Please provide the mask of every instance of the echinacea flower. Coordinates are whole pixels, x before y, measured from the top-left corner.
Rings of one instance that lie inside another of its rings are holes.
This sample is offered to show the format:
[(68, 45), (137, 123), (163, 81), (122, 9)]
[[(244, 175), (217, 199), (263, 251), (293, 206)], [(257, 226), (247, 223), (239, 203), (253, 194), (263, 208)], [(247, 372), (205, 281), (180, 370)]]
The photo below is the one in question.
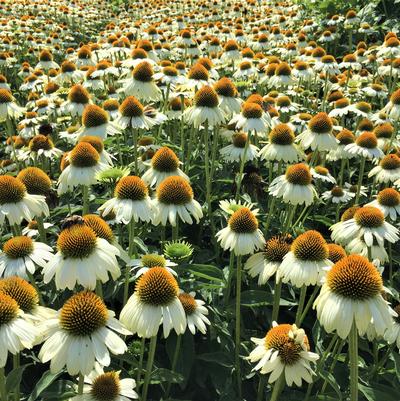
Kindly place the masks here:
[(189, 177), (178, 167), (181, 163), (175, 153), (169, 148), (165, 146), (166, 147), (162, 147), (156, 151), (151, 159), (151, 164), (150, 168), (146, 171), (142, 177), (143, 181), (152, 187), (154, 186), (158, 187), (165, 178), (172, 176), (179, 176), (188, 181), (189, 181)]
[(261, 231), (258, 227), (258, 221), (255, 213), (246, 207), (241, 207), (229, 217), (228, 225), (216, 234), (218, 242), (219, 241), (223, 249), (228, 250), (235, 253), (235, 255), (242, 255), (253, 254), (256, 250), (264, 248), (265, 240)]
[(235, 124), (236, 129), (240, 129), (247, 133), (254, 131), (261, 135), (266, 132), (268, 127), (271, 126), (271, 119), (269, 115), (265, 113), (260, 105), (256, 103), (248, 102), (242, 103), (241, 114), (235, 114), (228, 124)]
[(282, 161), (288, 163), (294, 163), (305, 158), (305, 153), (294, 144), (295, 138), (294, 132), (288, 124), (280, 123), (275, 125), (269, 134), (269, 143), (262, 148), (259, 153), (261, 160), (272, 161)]
[(244, 266), (244, 269), (248, 272), (251, 277), (258, 277), (258, 285), (264, 285), (270, 277), (277, 273), (285, 255), (290, 251), (290, 246), (293, 240), (290, 235), (277, 235), (266, 241), (264, 248), (261, 252), (256, 253), (249, 257)]
[(385, 240), (394, 244), (399, 238), (398, 229), (386, 221), (383, 213), (379, 208), (371, 206), (365, 206), (355, 211), (354, 216), (347, 220), (339, 222), (330, 227), (332, 239), (336, 242), (342, 242), (346, 239), (351, 239), (355, 237), (362, 237), (367, 245), (372, 247), (374, 239), (382, 246)]
[(400, 157), (395, 154), (388, 154), (381, 159), (378, 166), (373, 167), (368, 173), (368, 177), (374, 177), (377, 183), (392, 183), (400, 179)]
[(135, 291), (129, 299), (121, 312), (120, 319), (133, 333), (137, 333), (141, 337), (149, 338), (157, 335), (160, 325), (163, 325), (163, 332), (165, 339), (173, 328), (177, 334), (183, 334), (186, 328), (187, 323), (184, 309), (178, 297), (179, 293), (179, 289), (178, 284), (174, 276), (163, 267), (153, 267), (145, 273), (141, 275), (136, 284)]
[(264, 374), (270, 374), (268, 381), (270, 383), (276, 382), (283, 374), (288, 386), (296, 385), (301, 386), (303, 380), (308, 383), (312, 383), (312, 376), (316, 374), (311, 369), (311, 363), (315, 363), (320, 357), (316, 354), (310, 351), (308, 339), (303, 329), (299, 329), (296, 325), (284, 324), (278, 324), (274, 321), (272, 327), (263, 338), (250, 338), (256, 344), (256, 348), (251, 352), (248, 358), (251, 362), (257, 362), (257, 365), (252, 369)]
[(88, 142), (80, 142), (68, 153), (67, 160), (69, 163), (62, 171), (59, 177), (58, 184), (58, 194), (63, 194), (81, 185), (90, 186), (96, 183), (98, 173), (108, 168), (108, 166), (100, 161), (100, 156), (96, 149)]
[(317, 194), (315, 189), (311, 183), (312, 179), (309, 167), (305, 163), (300, 163), (288, 167), (285, 174), (278, 177), (273, 180), (268, 190), (270, 194), (278, 198), (282, 198), (285, 203), (289, 203), (293, 205), (304, 204), (307, 206), (313, 203), (314, 198)]
[(50, 259), (43, 269), (44, 282), (49, 283), (55, 275), (55, 284), (58, 289), (63, 289), (67, 288), (72, 290), (77, 284), (89, 289), (95, 289), (97, 280), (99, 280), (104, 283), (109, 281), (109, 272), (115, 281), (121, 274), (116, 257), (121, 253), (116, 247), (103, 238), (98, 237), (93, 229), (86, 225), (80, 223), (64, 229), (60, 234), (57, 241), (58, 252)]
[(49, 209), (47, 204), (43, 195), (28, 194), (26, 187), (22, 181), (14, 177), (6, 175), (0, 175), (0, 225), (2, 225), (6, 217), (10, 225), (20, 224), (24, 217), (28, 222), (36, 216), (49, 215)]
[(378, 146), (378, 142), (376, 136), (373, 132), (363, 131), (357, 138), (355, 142), (345, 146), (345, 151), (351, 154), (358, 155), (369, 160), (374, 159), (381, 159), (384, 155), (382, 151)]
[(323, 151), (327, 151), (337, 148), (338, 140), (334, 136), (332, 132), (333, 128), (333, 124), (331, 119), (325, 112), (321, 112), (317, 114), (309, 121), (308, 128), (296, 138), (304, 149), (311, 148), (314, 152), (314, 150)]
[(254, 145), (250, 143), (247, 146), (247, 150), (246, 148), (247, 136), (250, 134), (242, 133), (237, 133), (232, 135), (232, 144), (228, 145), (220, 150), (221, 155), (226, 161), (231, 162), (240, 162), (244, 158), (245, 162), (253, 160), (257, 157), (259, 149)]
[(0, 291), (0, 368), (3, 368), (6, 364), (9, 351), (12, 355), (16, 355), (24, 349), (28, 348), (28, 349), (32, 348), (39, 334), (39, 332), (32, 323), (23, 319), (23, 312), (19, 307), (17, 301), (5, 293)]
[(111, 361), (110, 354), (119, 355), (125, 353), (127, 349), (126, 344), (114, 331), (126, 335), (132, 334), (114, 317), (114, 312), (108, 310), (101, 298), (89, 291), (83, 291), (74, 295), (66, 301), (58, 313), (52, 318), (43, 323), (44, 335), (46, 339), (39, 353), (39, 359), (44, 363), (50, 361), (50, 371), (57, 374), (65, 365), (70, 376), (79, 374), (86, 375), (90, 373), (94, 367), (96, 360), (103, 366), (109, 366)]
[(134, 390), (136, 383), (134, 379), (130, 378), (120, 378), (120, 371), (110, 371), (104, 372), (103, 367), (96, 362), (94, 370), (91, 373), (84, 377), (84, 384), (82, 394), (79, 394), (71, 398), (70, 401), (103, 401), (107, 400), (114, 401), (129, 401), (132, 399), (137, 399), (138, 395)]
[(354, 322), (360, 335), (365, 334), (369, 324), (372, 320), (378, 335), (382, 335), (392, 325), (392, 317), (394, 313), (382, 296), (383, 286), (382, 278), (375, 266), (364, 257), (357, 255), (350, 255), (338, 261), (327, 274), (326, 282), (322, 286), (321, 291), (314, 303), (318, 319), (321, 324), (328, 333), (335, 331), (343, 339), (347, 338)]
[(88, 91), (81, 85), (77, 84), (77, 85), (72, 86), (68, 94), (67, 100), (60, 105), (62, 114), (69, 114), (73, 117), (82, 116), (84, 110), (87, 105), (91, 104), (90, 95)]
[(210, 325), (211, 323), (207, 317), (208, 313), (208, 309), (204, 306), (205, 302), (203, 300), (195, 299), (195, 293), (193, 292), (188, 293), (182, 292), (178, 296), (179, 300), (181, 303), (186, 314), (187, 326), (192, 334), (195, 335), (196, 333), (196, 329), (203, 334), (206, 334), (207, 329), (206, 325)]
[(379, 209), (383, 212), (385, 218), (389, 216), (392, 221), (396, 221), (398, 215), (400, 215), (400, 193), (396, 189), (392, 188), (385, 188), (377, 194), (377, 196), (375, 200), (367, 204), (367, 206), (371, 206), (375, 207)]
[(356, 195), (353, 193), (349, 192), (338, 186), (334, 186), (330, 191), (325, 191), (327, 192), (322, 193), (322, 199), (326, 200), (330, 200), (331, 202), (335, 204), (343, 203), (347, 203)]
[(36, 269), (36, 265), (43, 268), (46, 264), (53, 256), (51, 247), (43, 243), (34, 241), (30, 238), (25, 236), (18, 236), (10, 239), (4, 243), (2, 252), (0, 254), (0, 277), (5, 276), (3, 277), (17, 276), (27, 279), (29, 275), (33, 275)]
[(225, 121), (225, 115), (219, 107), (220, 101), (216, 91), (210, 86), (203, 86), (195, 93), (194, 100), (194, 105), (188, 108), (184, 113), (184, 118), (197, 129), (203, 124), (207, 122), (209, 127), (213, 127)]
[(177, 274), (174, 268), (177, 264), (165, 258), (161, 255), (155, 254), (145, 254), (139, 259), (134, 259), (129, 262), (129, 266), (132, 267), (132, 270), (136, 270), (135, 278), (136, 278), (145, 273), (149, 270), (154, 267), (163, 267), (167, 270), (172, 274), (176, 276)]
[(153, 224), (156, 225), (161, 224), (165, 226), (168, 221), (172, 226), (176, 226), (178, 217), (184, 222), (188, 224), (193, 224), (193, 219), (198, 223), (203, 216), (201, 205), (195, 200), (192, 188), (187, 180), (179, 176), (169, 176), (163, 180), (157, 189), (156, 196), (153, 202), (155, 214)]
[(392, 323), (387, 329), (384, 334), (384, 338), (389, 344), (393, 344), (396, 343), (397, 348), (400, 349), (400, 304), (398, 304), (394, 309), (393, 307), (394, 310), (397, 314), (397, 316), (393, 316), (393, 320)]
[(23, 115), (25, 110), (16, 104), (14, 98), (9, 90), (0, 88), (0, 121), (4, 121), (8, 119), (16, 120)]
[(134, 176), (121, 177), (116, 186), (114, 192), (114, 198), (107, 201), (98, 209), (105, 216), (111, 212), (115, 213), (115, 218), (117, 222), (121, 222), (124, 224), (128, 224), (133, 220), (138, 223), (139, 220), (149, 222), (154, 218), (154, 209), (150, 198), (148, 194), (148, 189), (146, 184), (141, 178)]
[(284, 257), (279, 267), (279, 274), (284, 283), (290, 282), (293, 285), (299, 288), (303, 286), (316, 285), (320, 285), (323, 278), (325, 277), (326, 273), (333, 264), (328, 258), (329, 254), (328, 246), (325, 240), (319, 232), (314, 230), (310, 230), (305, 232), (296, 238), (291, 245), (290, 251)]

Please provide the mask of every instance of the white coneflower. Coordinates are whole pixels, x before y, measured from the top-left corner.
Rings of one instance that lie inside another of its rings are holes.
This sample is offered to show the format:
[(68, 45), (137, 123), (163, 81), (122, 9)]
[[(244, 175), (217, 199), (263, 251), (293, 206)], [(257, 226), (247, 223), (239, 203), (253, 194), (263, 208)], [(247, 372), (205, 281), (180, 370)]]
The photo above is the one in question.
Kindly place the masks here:
[(104, 141), (108, 135), (114, 135), (120, 132), (118, 128), (115, 123), (109, 121), (108, 115), (106, 111), (100, 107), (96, 105), (89, 104), (85, 108), (82, 115), (82, 127), (75, 133), (78, 139), (84, 136), (95, 136), (99, 137)]
[(251, 341), (255, 343), (256, 347), (250, 354), (248, 358), (251, 362), (259, 362), (252, 370), (259, 370), (261, 374), (270, 374), (268, 381), (270, 383), (276, 382), (283, 374), (288, 387), (294, 385), (301, 386), (303, 380), (308, 383), (312, 383), (312, 376), (316, 374), (312, 371), (311, 364), (316, 362), (319, 358), (318, 355), (310, 351), (308, 339), (303, 329), (299, 329), (296, 325), (284, 324), (279, 325), (274, 321), (272, 327), (267, 333), (264, 338), (251, 338)]
[(58, 75), (56, 76), (54, 80), (57, 84), (61, 85), (68, 84), (76, 82), (83, 80), (84, 75), (84, 71), (78, 70), (76, 66), (73, 62), (69, 60), (65, 60), (61, 65), (60, 71)]
[(334, 264), (328, 259), (329, 253), (327, 243), (319, 232), (314, 230), (310, 230), (305, 232), (295, 239), (291, 245), (291, 250), (285, 256), (279, 268), (279, 275), (285, 283), (289, 282), (293, 285), (299, 288), (303, 286), (316, 285), (320, 285), (328, 270)]
[(257, 133), (261, 134), (266, 132), (268, 127), (271, 126), (271, 119), (269, 115), (264, 112), (262, 108), (259, 104), (248, 101), (242, 104), (241, 113), (234, 115), (229, 124), (235, 124), (236, 129), (240, 129), (247, 133), (252, 131), (256, 131)]
[(187, 180), (179, 176), (171, 176), (164, 179), (157, 188), (156, 196), (153, 202), (155, 212), (155, 216), (153, 222), (156, 225), (161, 224), (165, 226), (168, 220), (172, 226), (176, 226), (178, 217), (184, 222), (188, 224), (193, 224), (193, 219), (198, 223), (203, 216), (201, 205), (195, 200), (192, 188)]
[(228, 225), (216, 234), (218, 242), (219, 241), (223, 249), (228, 250), (235, 253), (235, 255), (242, 255), (253, 254), (256, 250), (264, 248), (265, 240), (261, 231), (258, 227), (258, 221), (255, 213), (246, 207), (241, 207), (231, 215), (228, 221)]
[(320, 112), (311, 119), (308, 124), (308, 128), (295, 139), (300, 142), (301, 146), (305, 149), (310, 148), (313, 150), (323, 151), (327, 151), (337, 148), (338, 140), (334, 136), (332, 132), (333, 128), (333, 124), (331, 118), (324, 112)]
[(74, 295), (66, 301), (58, 313), (52, 318), (43, 323), (43, 329), (46, 339), (39, 353), (39, 359), (44, 363), (50, 361), (50, 369), (52, 373), (59, 373), (65, 366), (70, 375), (88, 375), (94, 367), (97, 360), (102, 366), (110, 366), (110, 352), (115, 355), (124, 354), (127, 350), (126, 344), (114, 331), (126, 335), (132, 334), (114, 317), (114, 312), (108, 310), (101, 298), (89, 291), (83, 291)]
[(349, 111), (355, 114), (356, 116), (365, 118), (369, 118), (371, 115), (372, 107), (370, 103), (363, 101), (361, 101), (351, 105), (348, 107), (348, 111)]
[[(20, 277), (12, 276), (0, 280), (0, 292), (9, 296), (17, 302), (18, 306), (23, 313), (22, 318), (26, 321), (33, 323), (36, 326), (42, 322), (53, 316), (55, 312), (52, 309), (45, 307), (39, 305), (40, 298), (38, 292), (35, 287)], [(40, 335), (34, 345), (41, 341)]]
[(27, 151), (21, 151), (19, 155), (20, 160), (25, 160), (29, 159), (36, 160), (42, 157), (52, 160), (59, 158), (63, 153), (63, 151), (55, 147), (53, 142), (50, 136), (38, 134), (31, 138), (29, 142)]
[(282, 198), (285, 203), (290, 203), (293, 205), (304, 204), (307, 206), (313, 203), (314, 199), (317, 195), (317, 193), (313, 185), (311, 184), (312, 178), (308, 164), (300, 163), (288, 167), (285, 174), (274, 179), (268, 189), (269, 193), (275, 197)]
[(24, 278), (28, 278), (28, 274), (33, 275), (36, 269), (36, 265), (42, 267), (46, 266), (46, 262), (50, 260), (53, 256), (51, 247), (43, 243), (34, 241), (30, 238), (25, 236), (18, 236), (10, 239), (4, 243), (2, 252), (0, 254), (0, 276), (8, 277), (13, 276), (18, 276)]
[(378, 147), (385, 151), (391, 147), (396, 148), (400, 146), (400, 142), (397, 138), (395, 134), (395, 129), (393, 125), (389, 122), (378, 122), (378, 125), (374, 128), (373, 132), (374, 132), (378, 140)]
[(154, 216), (154, 208), (148, 193), (148, 189), (146, 184), (141, 178), (134, 176), (127, 176), (120, 179), (116, 185), (113, 198), (105, 202), (99, 209), (102, 215), (106, 216), (111, 212), (115, 213), (115, 220), (124, 224), (128, 224), (133, 220), (136, 222), (140, 221), (150, 222)]
[(147, 272), (149, 270), (154, 267), (163, 267), (167, 270), (172, 274), (176, 276), (177, 274), (174, 268), (177, 264), (165, 258), (161, 255), (157, 254), (147, 254), (138, 259), (134, 259), (129, 262), (129, 266), (131, 266), (134, 271), (136, 270), (135, 278), (136, 278)]
[(6, 175), (0, 175), (0, 225), (2, 225), (6, 217), (11, 226), (15, 224), (19, 225), (24, 218), (28, 221), (32, 220), (36, 216), (49, 215), (49, 209), (44, 196), (43, 195), (29, 194), (25, 185), (20, 179)]
[(392, 120), (396, 121), (400, 120), (400, 89), (398, 89), (392, 93), (390, 99), (390, 100), (383, 109), (382, 111), (388, 114), (388, 115)]
[(273, 127), (273, 128), (269, 134), (269, 143), (262, 148), (259, 153), (261, 160), (274, 161), (283, 161), (287, 163), (293, 163), (303, 159), (305, 159), (305, 153), (294, 144), (295, 136), (293, 131), (289, 125), (284, 123), (280, 123)]
[(130, 378), (120, 378), (120, 371), (112, 371), (104, 372), (103, 367), (96, 362), (95, 365), (95, 369), (88, 375), (84, 379), (83, 393), (70, 398), (70, 401), (128, 401), (139, 398), (138, 395), (134, 390), (136, 383), (134, 379)]
[(195, 293), (193, 292), (188, 293), (182, 292), (178, 295), (179, 300), (181, 303), (186, 314), (187, 326), (192, 334), (195, 335), (196, 333), (196, 329), (202, 333), (202, 334), (206, 334), (207, 329), (206, 325), (210, 325), (211, 323), (207, 317), (208, 313), (208, 309), (204, 306), (205, 304), (204, 300), (195, 299)]
[(344, 128), (335, 136), (338, 141), (338, 146), (334, 149), (330, 150), (327, 155), (327, 160), (334, 161), (353, 158), (357, 156), (345, 150), (345, 147), (350, 144), (355, 142), (356, 138), (352, 132)]
[(232, 115), (240, 112), (242, 101), (239, 96), (236, 88), (232, 81), (228, 77), (223, 77), (218, 81), (214, 84), (214, 88), (220, 100), (220, 107), (223, 112), (228, 116), (232, 116)]
[(77, 84), (77, 85), (72, 86), (68, 94), (67, 100), (60, 105), (62, 114), (69, 114), (74, 117), (77, 116), (82, 116), (84, 110), (87, 105), (91, 104), (90, 95), (88, 91), (82, 86)]
[(396, 311), (397, 316), (393, 316), (393, 320), (392, 323), (387, 329), (384, 334), (384, 338), (388, 343), (392, 344), (396, 343), (397, 348), (400, 349), (400, 317), (399, 319), (400, 313), (400, 304), (399, 304), (395, 307), (394, 308), (395, 313)]
[(145, 108), (134, 96), (128, 96), (122, 103), (119, 107), (118, 115), (115, 121), (119, 126), (123, 128), (150, 129), (155, 125), (159, 125), (165, 121), (166, 121), (167, 117), (161, 113), (149, 108)]
[(104, 143), (102, 139), (96, 136), (84, 136), (79, 139), (78, 143), (82, 143), (82, 142), (90, 144), (97, 152), (99, 154), (100, 158), (100, 162), (109, 166), (113, 166), (113, 160), (114, 156), (113, 156), (104, 149)]
[(242, 133), (238, 133), (232, 135), (232, 144), (228, 145), (220, 150), (220, 153), (224, 160), (231, 162), (237, 162), (241, 161), (244, 156), (245, 158), (245, 162), (253, 160), (258, 156), (259, 148), (254, 145), (249, 143), (246, 150), (247, 135), (250, 134)]
[(317, 60), (314, 66), (314, 69), (319, 72), (323, 72), (328, 75), (335, 75), (340, 73), (339, 67), (335, 59), (332, 55), (325, 55), (319, 60)]
[(203, 86), (195, 93), (194, 100), (194, 105), (185, 110), (184, 115), (184, 119), (198, 129), (203, 123), (207, 122), (210, 127), (213, 127), (224, 122), (226, 118), (219, 106), (220, 102), (216, 91), (210, 86)]
[(135, 292), (128, 300), (121, 312), (120, 319), (133, 333), (137, 333), (141, 337), (149, 338), (157, 335), (160, 325), (163, 325), (163, 332), (165, 339), (169, 334), (172, 328), (178, 334), (183, 334), (186, 328), (187, 322), (184, 309), (178, 297), (179, 293), (178, 283), (172, 274), (162, 267), (153, 267), (141, 276), (136, 283)]
[(132, 73), (132, 78), (127, 79), (122, 82), (124, 86), (119, 90), (127, 96), (134, 96), (141, 101), (157, 101), (161, 99), (162, 94), (161, 90), (157, 86), (154, 80), (153, 73), (153, 69), (151, 64), (145, 61), (140, 62), (142, 63), (137, 64)]
[[(38, 236), (39, 234), (38, 224), (37, 221), (33, 220), (29, 222), (27, 226), (22, 229), (22, 235), (30, 238)], [(46, 230), (51, 227), (53, 227), (53, 224), (45, 222), (43, 224), (44, 229)]]
[(344, 221), (337, 223), (330, 227), (332, 239), (337, 242), (344, 242), (342, 240), (357, 237), (362, 237), (367, 245), (368, 246), (372, 246), (375, 238), (379, 245), (383, 246), (384, 240), (393, 243), (399, 240), (398, 229), (389, 223), (385, 221), (383, 212), (378, 208), (371, 206), (365, 206), (356, 210), (353, 217)]
[(100, 156), (95, 148), (87, 142), (79, 142), (72, 151), (68, 152), (67, 159), (69, 163), (61, 172), (58, 182), (58, 194), (62, 194), (72, 190), (81, 185), (90, 186), (96, 183), (98, 173), (108, 168), (108, 166), (100, 161)]
[(44, 49), (40, 52), (39, 57), (39, 61), (36, 66), (35, 68), (38, 69), (42, 69), (46, 71), (50, 70), (51, 69), (59, 69), (59, 65), (55, 62), (53, 60), (53, 56), (49, 50), (45, 49)]
[(0, 291), (0, 368), (3, 368), (6, 364), (9, 351), (12, 355), (16, 355), (25, 348), (32, 348), (40, 334), (39, 332), (32, 323), (23, 319), (23, 312), (19, 307), (17, 301), (5, 293)]
[(258, 277), (258, 285), (264, 285), (268, 280), (271, 277), (278, 271), (284, 257), (290, 250), (290, 244), (292, 243), (292, 239), (290, 235), (279, 235), (273, 237), (266, 241), (264, 248), (261, 252), (256, 253), (249, 257), (244, 266), (244, 269), (248, 272), (251, 277)]
[(338, 261), (327, 274), (326, 282), (322, 286), (320, 294), (314, 303), (314, 307), (317, 311), (317, 316), (320, 323), (328, 333), (336, 331), (339, 336), (344, 339), (348, 336), (354, 323), (360, 335), (365, 334), (371, 319), (378, 335), (383, 335), (387, 328), (391, 326), (393, 312), (382, 296), (383, 287), (382, 278), (375, 266), (364, 257), (357, 255), (350, 255)]
[(374, 242), (371, 246), (367, 246), (363, 238), (353, 238), (346, 246), (346, 250), (349, 254), (353, 254), (360, 255), (364, 257), (369, 258), (374, 261), (377, 260), (381, 263), (384, 264), (389, 261), (389, 256), (384, 247), (379, 244)]
[(378, 148), (378, 142), (376, 136), (373, 132), (364, 131), (364, 132), (360, 134), (357, 138), (355, 142), (345, 146), (345, 151), (351, 154), (358, 155), (369, 160), (372, 159), (378, 159), (383, 158), (384, 154), (382, 150)]
[(254, 204), (249, 202), (240, 200), (240, 198), (237, 202), (235, 199), (231, 199), (227, 200), (223, 200), (219, 201), (219, 206), (227, 215), (231, 215), (236, 212), (239, 208), (245, 207), (249, 209), (255, 213), (258, 213), (259, 209), (254, 209)]
[(151, 165), (149, 169), (145, 172), (142, 178), (144, 182), (145, 182), (152, 187), (155, 186), (159, 186), (162, 181), (166, 178), (170, 176), (180, 176), (189, 182), (189, 177), (178, 167), (181, 163), (176, 155), (169, 147), (163, 147), (158, 149), (151, 159)]
[(327, 168), (322, 166), (316, 166), (310, 170), (312, 176), (314, 180), (319, 181), (335, 184), (336, 184), (336, 179), (332, 176)]
[(10, 119), (16, 120), (24, 115), (25, 109), (17, 105), (14, 98), (9, 90), (5, 89), (0, 89), (0, 122), (5, 120)]
[(375, 177), (376, 183), (391, 183), (395, 182), (400, 179), (400, 157), (395, 154), (390, 154), (385, 156), (380, 160), (379, 165), (372, 168), (368, 173), (368, 177)]
[(55, 284), (58, 289), (74, 289), (77, 284), (89, 289), (95, 289), (97, 279), (104, 283), (109, 280), (109, 272), (115, 281), (121, 274), (116, 257), (120, 255), (120, 251), (106, 240), (97, 236), (95, 231), (87, 225), (81, 224), (75, 224), (63, 230), (58, 237), (57, 244), (58, 251), (43, 268), (44, 282), (49, 283), (55, 275)]
[(322, 199), (326, 200), (330, 200), (332, 203), (336, 204), (343, 203), (347, 203), (352, 199), (354, 198), (355, 194), (347, 191), (342, 188), (338, 186), (334, 186), (330, 191), (327, 191), (322, 194)]
[(381, 210), (384, 214), (385, 218), (389, 216), (392, 221), (396, 221), (399, 214), (400, 216), (400, 193), (396, 190), (392, 188), (386, 188), (378, 193), (377, 198), (373, 201), (367, 204), (368, 206), (372, 206), (377, 208)]
[(292, 71), (289, 65), (285, 62), (280, 62), (282, 63), (279, 63), (275, 70), (275, 74), (268, 81), (269, 85), (274, 87), (277, 88), (286, 87), (290, 85), (292, 85), (296, 82), (294, 78), (292, 76)]

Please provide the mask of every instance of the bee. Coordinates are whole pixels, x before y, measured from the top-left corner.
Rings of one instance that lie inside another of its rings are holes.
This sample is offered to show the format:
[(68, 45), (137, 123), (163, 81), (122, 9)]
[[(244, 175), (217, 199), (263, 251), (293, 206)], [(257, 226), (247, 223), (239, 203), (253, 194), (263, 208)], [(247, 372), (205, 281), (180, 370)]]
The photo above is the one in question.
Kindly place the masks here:
[(82, 217), (78, 215), (72, 215), (62, 220), (61, 225), (61, 229), (63, 230), (72, 227), (72, 226), (77, 224), (80, 225), (84, 225), (85, 223), (83, 217)]

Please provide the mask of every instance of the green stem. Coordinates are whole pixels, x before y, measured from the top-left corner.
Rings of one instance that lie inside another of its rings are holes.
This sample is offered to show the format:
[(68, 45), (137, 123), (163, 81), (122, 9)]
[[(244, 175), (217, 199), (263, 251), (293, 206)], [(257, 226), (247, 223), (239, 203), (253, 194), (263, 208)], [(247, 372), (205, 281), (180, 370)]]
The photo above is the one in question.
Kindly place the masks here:
[[(336, 343), (331, 355), (333, 358), (329, 370), (329, 374), (333, 372), (338, 360), (338, 358), (345, 343), (345, 341), (341, 339), (337, 339)], [(320, 392), (321, 396), (325, 391), (328, 383), (327, 379), (325, 379), (322, 387)]]
[(46, 231), (44, 227), (43, 217), (41, 216), (37, 216), (36, 219), (38, 227), (39, 235), (41, 242), (46, 243)]
[(345, 164), (346, 160), (343, 158), (342, 157), (341, 161), (339, 177), (339, 179), (338, 183), (340, 187), (342, 187), (344, 178), (344, 172)]
[(359, 177), (356, 195), (355, 200), (355, 205), (357, 205), (359, 201), (361, 188), (363, 180), (363, 176), (365, 167), (366, 159), (365, 157), (362, 157), (360, 166)]
[(224, 296), (224, 302), (225, 306), (226, 306), (229, 300), (231, 287), (232, 279), (234, 271), (234, 265), (235, 257), (233, 252), (231, 252), (230, 255), (229, 267), (228, 274), (227, 283)]
[(136, 380), (137, 390), (138, 390), (141, 378), (143, 364), (143, 360), (145, 347), (145, 341), (146, 341), (145, 337), (142, 337), (141, 341), (140, 354), (137, 372)]
[(257, 397), (256, 401), (263, 401), (265, 393), (266, 375), (264, 374), (260, 374), (259, 384), (258, 386)]
[(275, 382), (273, 390), (271, 396), (270, 401), (278, 401), (279, 396), (284, 386), (285, 377), (284, 373), (282, 373), (278, 380)]
[(83, 374), (79, 373), (78, 384), (78, 393), (79, 395), (83, 394), (84, 381), (84, 377)]
[(264, 232), (268, 234), (268, 230), (271, 222), (271, 220), (274, 214), (276, 203), (276, 199), (278, 199), (274, 196), (273, 195), (271, 202), (268, 213), (267, 220), (265, 224), (265, 227)]
[(349, 341), (349, 346), (350, 368), (350, 401), (358, 401), (358, 334), (356, 325), (354, 320), (353, 323), (348, 341)]
[[(13, 368), (14, 370), (19, 368), (20, 366), (20, 354), (18, 353), (14, 355), (13, 356)], [(15, 401), (19, 401), (20, 399), (20, 383), (18, 383), (15, 388), (14, 393)]]
[(238, 256), (237, 259), (236, 284), (236, 290), (235, 323), (235, 364), (237, 380), (238, 389), (238, 393), (239, 399), (242, 399), (241, 373), (240, 360), (241, 331), (241, 316), (240, 312), (241, 302), (241, 283), (242, 279), (241, 264), (241, 256)]
[(99, 280), (97, 280), (96, 283), (96, 294), (102, 299), (103, 299), (103, 295), (102, 282)]
[(388, 246), (389, 266), (389, 282), (391, 287), (393, 287), (393, 266), (392, 249), (392, 245), (389, 241)]
[(304, 284), (301, 288), (301, 289), (298, 306), (296, 316), (295, 323), (298, 328), (300, 324), (305, 301), (307, 290), (307, 286), (305, 285)]
[(173, 241), (178, 239), (179, 235), (179, 224), (178, 226), (179, 221), (177, 219), (176, 221), (176, 225), (174, 226), (172, 226), (172, 239)]
[(300, 326), (312, 305), (317, 295), (320, 288), (321, 287), (315, 286), (313, 292), (310, 297), (305, 307), (304, 308), (300, 318), (299, 324)]
[(5, 370), (3, 366), (1, 369), (0, 367), (0, 399), (6, 401), (7, 401), (8, 396), (7, 398), (6, 381)]
[(244, 151), (240, 162), (239, 173), (238, 181), (236, 191), (235, 199), (236, 203), (239, 200), (241, 185), (242, 184), (244, 167), (246, 160), (247, 151), (249, 147), (250, 136), (250, 132), (248, 132), (247, 135)]
[(276, 277), (274, 291), (273, 311), (272, 312), (272, 322), (277, 321), (279, 313), (280, 301), (281, 292), (282, 286), (282, 281)]
[[(136, 257), (137, 255), (137, 250), (135, 240), (135, 219), (134, 221), (133, 217), (128, 225), (129, 238), (128, 253), (129, 257), (132, 258), (132, 256)], [(125, 305), (128, 299), (129, 288), (130, 274), (130, 267), (126, 265), (125, 277), (124, 286), (123, 305)]]
[(39, 303), (42, 307), (43, 306), (45, 305), (43, 299), (42, 295), (38, 286), (33, 275), (33, 274), (28, 271), (26, 271), (27, 275), (29, 279), (30, 284), (34, 287), (37, 292), (39, 299)]
[(141, 401), (147, 401), (148, 389), (153, 366), (157, 342), (157, 335), (152, 337), (151, 336), (149, 348), (149, 353), (146, 368), (146, 372), (143, 386), (142, 397)]
[[(177, 339), (174, 352), (173, 358), (172, 360), (171, 371), (174, 372), (176, 368), (179, 355), (181, 347), (182, 339), (182, 335), (177, 335)], [(168, 383), (165, 395), (165, 399), (168, 399), (170, 392), (172, 384), (172, 381), (168, 379)]]
[(82, 189), (83, 205), (82, 214), (83, 216), (89, 213), (89, 187), (85, 185), (82, 185)]
[(133, 141), (134, 159), (134, 170), (136, 176), (138, 173), (138, 129), (133, 129)]

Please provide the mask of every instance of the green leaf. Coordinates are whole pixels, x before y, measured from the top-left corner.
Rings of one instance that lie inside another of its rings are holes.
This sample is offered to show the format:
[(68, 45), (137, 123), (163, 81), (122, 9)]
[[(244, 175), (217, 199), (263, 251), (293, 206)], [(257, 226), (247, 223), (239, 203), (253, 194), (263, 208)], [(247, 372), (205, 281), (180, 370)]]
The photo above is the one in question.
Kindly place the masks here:
[(233, 362), (231, 357), (229, 354), (222, 352), (213, 352), (211, 353), (204, 353), (197, 356), (197, 359), (203, 360), (203, 361), (215, 363), (222, 366), (227, 367), (231, 367), (233, 366)]
[(342, 399), (343, 401), (342, 394), (342, 393), (338, 384), (335, 378), (331, 373), (324, 371), (320, 370), (318, 373), (319, 376), (328, 382), (328, 383), (332, 388), (334, 390), (338, 397), (337, 400), (341, 401)]
[(393, 387), (386, 386), (375, 383), (369, 383), (374, 387), (368, 387), (363, 385), (359, 383), (358, 387), (368, 401), (398, 401), (399, 399), (397, 391), (393, 389)]
[[(242, 292), (241, 297), (241, 305), (244, 306), (251, 307), (267, 305), (272, 305), (274, 298), (273, 294), (269, 292), (260, 290), (250, 290)], [(280, 306), (284, 306), (295, 305), (291, 302), (280, 298)]]
[(193, 273), (194, 275), (208, 280), (215, 281), (222, 281), (224, 280), (223, 271), (215, 266), (211, 265), (199, 264), (191, 264), (189, 268), (189, 271)]
[(183, 382), (184, 381), (184, 377), (180, 374), (176, 372), (173, 372), (167, 369), (160, 368), (151, 373), (150, 383), (153, 384), (159, 384), (164, 382), (179, 383)]
[(54, 374), (49, 371), (48, 371), (43, 374), (41, 378), (37, 383), (30, 396), (27, 401), (35, 401), (40, 395), (40, 394), (44, 391), (55, 381), (57, 377), (61, 375), (62, 372), (61, 372)]
[(20, 385), (24, 371), (29, 366), (33, 363), (29, 363), (18, 367), (14, 369), (7, 375), (6, 382), (6, 389), (8, 393)]

